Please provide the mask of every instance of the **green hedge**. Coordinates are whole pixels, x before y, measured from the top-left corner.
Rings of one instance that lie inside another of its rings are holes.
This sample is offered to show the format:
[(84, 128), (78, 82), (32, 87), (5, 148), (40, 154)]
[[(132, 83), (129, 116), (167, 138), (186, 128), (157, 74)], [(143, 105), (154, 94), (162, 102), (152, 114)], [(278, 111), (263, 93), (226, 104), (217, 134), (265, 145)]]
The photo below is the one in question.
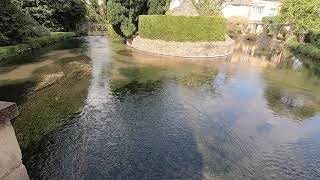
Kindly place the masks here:
[(167, 41), (186, 42), (200, 42), (223, 41), (225, 38), (227, 24), (226, 20), (222, 17), (218, 16), (159, 16), (148, 16), (144, 15), (139, 17), (139, 36), (143, 38), (152, 39), (158, 39)]
[(313, 58), (320, 59), (320, 47), (317, 46), (313, 44), (309, 43), (298, 42), (297, 39), (293, 38), (287, 42), (288, 47), (292, 50), (298, 53), (300, 53)]
[(75, 36), (76, 34), (72, 32), (54, 32), (56, 33), (52, 33), (49, 35), (31, 39), (27, 41), (24, 43), (15, 45), (7, 46), (0, 47), (0, 60), (4, 59), (21, 54), (32, 49), (35, 49), (40, 48), (53, 43), (66, 39), (70, 38)]

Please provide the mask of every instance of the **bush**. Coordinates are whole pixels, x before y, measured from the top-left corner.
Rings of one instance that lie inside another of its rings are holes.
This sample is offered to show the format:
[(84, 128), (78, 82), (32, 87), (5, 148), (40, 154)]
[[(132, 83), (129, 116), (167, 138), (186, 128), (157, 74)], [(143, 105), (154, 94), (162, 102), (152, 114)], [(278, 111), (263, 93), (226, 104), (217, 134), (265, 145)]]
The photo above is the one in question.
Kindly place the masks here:
[(294, 38), (291, 38), (287, 43), (288, 47), (292, 50), (299, 53), (312, 57), (318, 59), (320, 59), (320, 48), (315, 45), (310, 43), (298, 42), (298, 40)]
[(140, 37), (150, 39), (158, 39), (167, 41), (188, 42), (199, 42), (222, 41), (225, 39), (226, 27), (226, 21), (223, 17), (217, 16), (180, 16), (139, 16), (139, 33)]
[(7, 46), (0, 47), (0, 60), (8, 58), (16, 55), (21, 54), (29, 50), (34, 49), (40, 48), (49, 44), (50, 44), (66, 39), (70, 38), (76, 35), (72, 32), (56, 32), (54, 33), (49, 34), (51, 35), (39, 37), (38, 38), (30, 39), (24, 43), (22, 44)]

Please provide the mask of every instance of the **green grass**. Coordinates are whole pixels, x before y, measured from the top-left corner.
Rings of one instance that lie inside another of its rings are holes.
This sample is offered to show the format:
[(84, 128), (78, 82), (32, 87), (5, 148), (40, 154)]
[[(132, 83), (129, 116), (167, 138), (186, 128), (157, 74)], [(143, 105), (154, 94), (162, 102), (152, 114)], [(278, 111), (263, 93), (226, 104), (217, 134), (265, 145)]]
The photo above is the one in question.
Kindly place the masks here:
[(295, 38), (293, 38), (287, 42), (288, 47), (292, 50), (298, 53), (300, 53), (313, 58), (320, 59), (320, 47), (317, 46), (313, 44), (309, 43), (298, 42)]
[(54, 32), (47, 36), (37, 37), (39, 38), (34, 38), (29, 40), (24, 43), (15, 45), (7, 46), (0, 47), (0, 60), (7, 59), (7, 58), (15, 56), (21, 54), (30, 50), (40, 48), (50, 44), (52, 44), (59, 41), (73, 37), (76, 35), (74, 32)]
[(190, 17), (184, 16), (157, 16), (159, 15), (151, 16), (139, 16), (139, 36), (143, 38), (152, 39), (158, 39), (167, 41), (186, 42), (202, 42), (223, 41), (225, 38), (227, 24), (225, 18), (218, 16), (194, 16)]

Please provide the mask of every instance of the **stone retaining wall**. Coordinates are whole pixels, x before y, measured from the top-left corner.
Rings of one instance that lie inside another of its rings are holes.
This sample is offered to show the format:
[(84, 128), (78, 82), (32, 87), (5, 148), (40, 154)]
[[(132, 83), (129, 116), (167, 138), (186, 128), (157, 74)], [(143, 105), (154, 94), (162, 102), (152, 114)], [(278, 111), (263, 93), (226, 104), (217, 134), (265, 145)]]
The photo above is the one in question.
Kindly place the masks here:
[(189, 58), (208, 58), (226, 56), (230, 55), (233, 53), (235, 41), (228, 36), (226, 36), (226, 41), (212, 42), (169, 42), (161, 40), (155, 40), (145, 39), (138, 36), (131, 40), (132, 41), (127, 41), (127, 45), (135, 49), (145, 52), (163, 55), (169, 56), (173, 56)]
[(22, 163), (22, 156), (20, 148), (16, 138), (14, 130), (10, 121), (17, 117), (19, 113), (16, 104), (12, 103), (4, 102), (0, 101), (0, 180), (28, 180), (29, 178), (25, 167)]

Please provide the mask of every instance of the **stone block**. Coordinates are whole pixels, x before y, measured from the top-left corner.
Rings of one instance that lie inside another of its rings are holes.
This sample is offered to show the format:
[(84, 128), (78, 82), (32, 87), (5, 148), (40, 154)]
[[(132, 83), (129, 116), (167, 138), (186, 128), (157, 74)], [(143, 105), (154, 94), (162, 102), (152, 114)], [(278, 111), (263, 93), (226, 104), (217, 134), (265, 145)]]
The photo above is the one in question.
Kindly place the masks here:
[(15, 118), (19, 115), (19, 112), (16, 104), (15, 103), (7, 102), (0, 101), (0, 123), (3, 122), (9, 121)]

